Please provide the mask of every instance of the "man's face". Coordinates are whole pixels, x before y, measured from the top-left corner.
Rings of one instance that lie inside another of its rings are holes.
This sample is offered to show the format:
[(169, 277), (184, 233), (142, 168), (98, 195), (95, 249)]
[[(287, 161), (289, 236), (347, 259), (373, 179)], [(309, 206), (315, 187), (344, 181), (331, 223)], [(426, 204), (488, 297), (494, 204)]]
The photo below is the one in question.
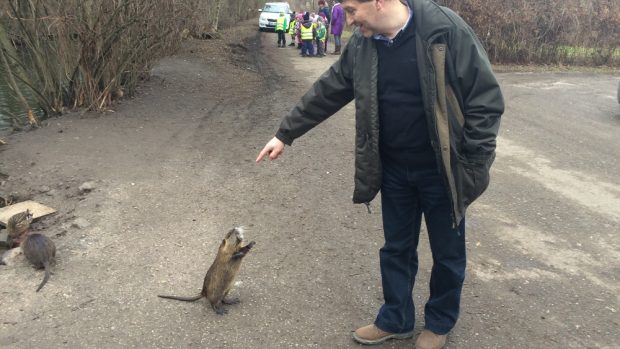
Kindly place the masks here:
[(348, 25), (352, 25), (358, 27), (362, 35), (366, 37), (370, 37), (376, 34), (380, 33), (379, 27), (381, 22), (378, 17), (378, 10), (380, 6), (380, 0), (376, 0), (361, 2), (357, 0), (343, 0), (341, 3), (342, 7), (346, 14), (346, 20)]

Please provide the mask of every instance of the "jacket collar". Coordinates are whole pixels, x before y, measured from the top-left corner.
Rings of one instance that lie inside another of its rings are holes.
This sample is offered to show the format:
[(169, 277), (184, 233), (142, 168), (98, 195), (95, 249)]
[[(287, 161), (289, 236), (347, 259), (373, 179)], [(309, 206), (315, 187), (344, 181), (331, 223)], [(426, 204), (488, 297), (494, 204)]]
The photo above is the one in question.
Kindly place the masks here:
[(416, 27), (416, 31), (423, 41), (428, 41), (437, 34), (448, 31), (452, 26), (452, 22), (441, 7), (434, 2), (427, 0), (407, 0), (408, 3), (414, 14), (414, 23)]

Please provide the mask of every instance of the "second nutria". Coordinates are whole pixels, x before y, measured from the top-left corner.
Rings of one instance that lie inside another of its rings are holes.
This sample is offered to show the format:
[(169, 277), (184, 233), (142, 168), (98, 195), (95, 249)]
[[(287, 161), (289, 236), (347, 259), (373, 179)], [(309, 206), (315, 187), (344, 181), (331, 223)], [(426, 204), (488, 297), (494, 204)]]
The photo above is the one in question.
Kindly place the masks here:
[(226, 297), (232, 287), (234, 279), (238, 272), (243, 258), (255, 244), (254, 240), (247, 245), (243, 245), (243, 229), (239, 227), (235, 227), (228, 232), (220, 245), (215, 259), (208, 271), (204, 279), (203, 288), (200, 294), (193, 297), (184, 297), (161, 295), (157, 297), (193, 302), (206, 296), (216, 314), (223, 315), (228, 311), (222, 305), (239, 303), (239, 299), (227, 299)]
[(51, 239), (44, 235), (36, 233), (34, 234), (28, 234), (22, 244), (23, 253), (28, 261), (33, 264), (34, 267), (38, 269), (45, 268), (45, 274), (43, 280), (36, 291), (39, 292), (49, 279), (50, 273), (50, 265), (54, 262), (55, 258), (56, 248), (54, 243)]

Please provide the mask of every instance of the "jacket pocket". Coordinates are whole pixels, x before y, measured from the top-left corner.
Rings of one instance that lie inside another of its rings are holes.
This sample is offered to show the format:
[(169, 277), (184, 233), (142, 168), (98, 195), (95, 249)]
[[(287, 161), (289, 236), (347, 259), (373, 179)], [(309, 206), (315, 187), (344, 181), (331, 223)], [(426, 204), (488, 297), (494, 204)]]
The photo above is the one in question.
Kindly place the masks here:
[(490, 182), (490, 175), (489, 173), (490, 167), (495, 157), (494, 153), (489, 158), (483, 161), (472, 161), (459, 156), (458, 174), (456, 180), (459, 186), (459, 196), (464, 207), (468, 206), (478, 198), (487, 188)]

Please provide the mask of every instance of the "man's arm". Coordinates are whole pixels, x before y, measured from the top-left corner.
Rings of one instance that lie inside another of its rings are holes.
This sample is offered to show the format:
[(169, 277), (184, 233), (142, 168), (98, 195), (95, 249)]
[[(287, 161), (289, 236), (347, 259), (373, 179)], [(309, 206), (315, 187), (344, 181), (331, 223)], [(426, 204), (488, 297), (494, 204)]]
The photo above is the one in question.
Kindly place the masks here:
[(284, 117), (274, 138), (268, 142), (258, 156), (256, 162), (261, 161), (267, 154), (272, 161), (281, 155), (284, 149), (284, 144), (291, 145), (293, 141), (335, 113), (351, 101), (354, 98), (352, 76), (353, 53), (349, 50), (347, 45), (338, 61), (331, 66), (311, 87), (288, 115)]
[(286, 144), (291, 145), (293, 140), (301, 136), (324, 120), (338, 111), (352, 100), (354, 96), (353, 92), (352, 69), (353, 62), (352, 55), (354, 54), (347, 49), (352, 45), (347, 45), (339, 60), (330, 67), (312, 86), (301, 99), (289, 114), (283, 119), (277, 132), (276, 137)]

